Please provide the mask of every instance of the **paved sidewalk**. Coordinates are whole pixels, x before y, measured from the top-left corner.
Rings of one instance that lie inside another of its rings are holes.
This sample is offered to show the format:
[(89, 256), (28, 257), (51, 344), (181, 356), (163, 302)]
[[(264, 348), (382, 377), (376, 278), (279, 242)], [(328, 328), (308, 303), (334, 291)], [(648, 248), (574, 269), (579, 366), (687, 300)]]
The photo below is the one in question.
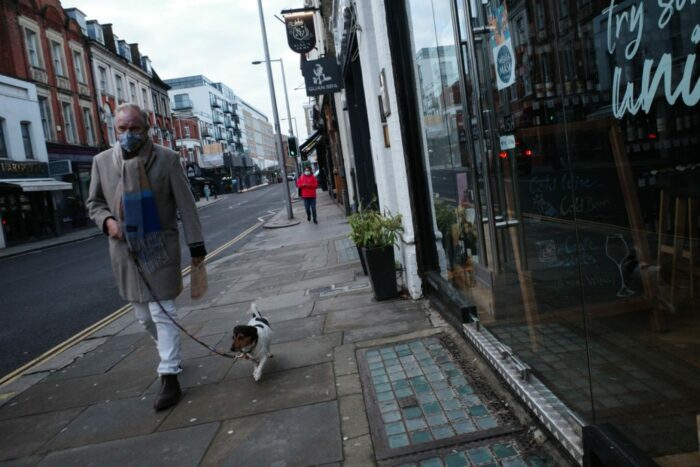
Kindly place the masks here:
[[(272, 357), (257, 384), (252, 378), (252, 363), (221, 358), (183, 337), (183, 399), (175, 408), (155, 414), (151, 404), (158, 389), (155, 348), (130, 312), (0, 390), (0, 465), (190, 466), (413, 465), (476, 465), (490, 459), (494, 465), (565, 465), (539, 453), (549, 445), (536, 442), (538, 431), (454, 330), (423, 300), (400, 299), (376, 303), (353, 246), (347, 239), (348, 224), (340, 209), (319, 191), (319, 225), (304, 221), (286, 229), (262, 229), (240, 251), (208, 262), (210, 289), (203, 301), (191, 301), (187, 289), (178, 300), (180, 321), (191, 333), (222, 350), (229, 347), (232, 327), (246, 322), (251, 301), (270, 320), (273, 333)], [(303, 206), (295, 203), (295, 216), (303, 219)]]

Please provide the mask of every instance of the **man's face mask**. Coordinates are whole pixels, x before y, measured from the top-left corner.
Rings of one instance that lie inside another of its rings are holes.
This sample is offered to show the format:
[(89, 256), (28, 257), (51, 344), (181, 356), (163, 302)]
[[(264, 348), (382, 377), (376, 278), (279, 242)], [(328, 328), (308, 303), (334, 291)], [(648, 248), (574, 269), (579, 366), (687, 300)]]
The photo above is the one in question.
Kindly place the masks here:
[(142, 133), (136, 133), (128, 131), (120, 134), (118, 137), (120, 145), (126, 152), (132, 153), (139, 149), (142, 144), (143, 144), (144, 138)]
[(304, 175), (309, 175), (312, 173), (308, 170), (307, 169), (304, 173), (306, 174)]

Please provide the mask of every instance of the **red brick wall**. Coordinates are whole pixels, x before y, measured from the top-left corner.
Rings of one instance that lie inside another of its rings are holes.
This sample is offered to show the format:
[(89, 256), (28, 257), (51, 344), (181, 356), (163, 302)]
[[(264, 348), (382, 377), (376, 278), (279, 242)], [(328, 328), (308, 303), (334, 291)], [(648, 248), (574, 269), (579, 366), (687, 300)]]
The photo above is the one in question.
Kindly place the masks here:
[[(86, 128), (83, 121), (82, 108), (80, 104), (78, 80), (74, 68), (72, 50), (68, 45), (71, 40), (81, 45), (80, 49), (83, 57), (83, 68), (86, 79), (87, 95), (82, 96), (84, 101), (89, 101), (93, 119), (92, 126), (95, 140), (100, 144), (99, 119), (98, 109), (95, 104), (92, 71), (89, 65), (88, 54), (79, 25), (73, 20), (66, 16), (59, 0), (21, 0), (15, 4), (7, 0), (0, 0), (0, 42), (10, 46), (1, 48), (0, 73), (35, 83), (39, 90), (48, 91), (54, 126), (59, 125), (62, 131), (54, 131), (58, 143), (67, 143), (62, 107), (58, 98), (58, 86), (51, 52), (50, 41), (45, 31), (50, 30), (61, 36), (63, 44), (64, 73), (70, 85), (71, 91), (62, 90), (60, 95), (68, 97), (72, 104), (78, 143), (82, 145), (87, 144)], [(24, 30), (19, 23), (18, 16), (23, 16), (39, 24), (38, 39), (40, 41), (44, 71), (47, 78), (47, 83), (33, 80), (26, 47)]]

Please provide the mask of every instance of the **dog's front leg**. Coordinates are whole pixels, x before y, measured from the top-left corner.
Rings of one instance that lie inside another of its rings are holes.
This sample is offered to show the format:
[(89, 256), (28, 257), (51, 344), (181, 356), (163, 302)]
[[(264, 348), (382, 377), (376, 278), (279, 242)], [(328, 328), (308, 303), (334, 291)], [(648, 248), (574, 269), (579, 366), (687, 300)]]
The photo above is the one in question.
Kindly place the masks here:
[(256, 364), (254, 368), (253, 376), (255, 381), (259, 381), (260, 378), (262, 373), (263, 368), (268, 358), (268, 356), (264, 354)]

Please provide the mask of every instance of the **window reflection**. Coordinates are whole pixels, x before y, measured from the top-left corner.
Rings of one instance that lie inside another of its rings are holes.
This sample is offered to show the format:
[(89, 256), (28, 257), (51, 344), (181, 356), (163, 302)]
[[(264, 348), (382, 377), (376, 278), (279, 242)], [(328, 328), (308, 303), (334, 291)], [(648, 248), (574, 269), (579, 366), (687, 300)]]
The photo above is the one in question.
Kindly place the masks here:
[[(700, 138), (700, 69), (694, 62), (700, 40), (700, 5), (689, 2), (656, 2), (584, 0), (455, 2), (460, 27), (472, 27), (476, 78), (460, 70), (458, 57), (465, 52), (455, 38), (468, 38), (464, 31), (453, 31), (450, 0), (416, 1), (410, 2), (413, 49), (425, 155), (428, 161), (436, 227), (441, 232), (447, 279), (478, 303), (483, 323), (532, 367), (537, 375), (571, 408), (590, 422), (612, 422), (652, 457), (697, 452), (697, 415), (700, 411), (700, 340), (698, 238), (700, 234), (700, 165), (697, 160)], [(475, 280), (476, 267), (488, 268), (491, 280)], [(460, 9), (462, 3), (475, 5), (474, 18)]]

